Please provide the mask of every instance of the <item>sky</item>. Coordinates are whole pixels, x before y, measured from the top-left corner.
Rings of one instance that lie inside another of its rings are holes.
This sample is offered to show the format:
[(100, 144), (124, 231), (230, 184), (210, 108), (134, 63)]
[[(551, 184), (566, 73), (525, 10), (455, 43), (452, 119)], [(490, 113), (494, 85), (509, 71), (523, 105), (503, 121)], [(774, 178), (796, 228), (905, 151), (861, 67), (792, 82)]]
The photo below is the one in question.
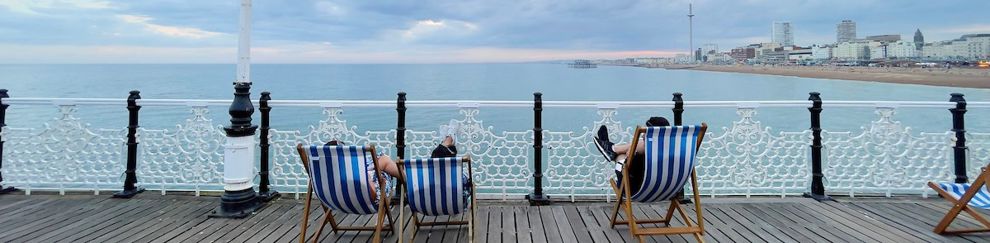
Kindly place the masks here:
[[(611, 59), (631, 57), (666, 57), (689, 51), (687, 10), (689, 2), (694, 4), (694, 47), (713, 42), (723, 51), (751, 43), (769, 42), (772, 21), (790, 21), (794, 29), (795, 43), (799, 45), (835, 43), (835, 25), (845, 18), (857, 22), (857, 35), (901, 34), (903, 39), (911, 39), (915, 30), (920, 28), (928, 41), (954, 39), (964, 34), (990, 33), (990, 0), (943, 1), (885, 0), (693, 0), (650, 1), (594, 0), (438, 0), (434, 1), (358, 0), (255, 0), (253, 4), (252, 63), (464, 63), (521, 62), (576, 59)], [(0, 63), (235, 63), (240, 0), (208, 0), (194, 1), (160, 0), (123, 1), (107, 0), (0, 0)]]

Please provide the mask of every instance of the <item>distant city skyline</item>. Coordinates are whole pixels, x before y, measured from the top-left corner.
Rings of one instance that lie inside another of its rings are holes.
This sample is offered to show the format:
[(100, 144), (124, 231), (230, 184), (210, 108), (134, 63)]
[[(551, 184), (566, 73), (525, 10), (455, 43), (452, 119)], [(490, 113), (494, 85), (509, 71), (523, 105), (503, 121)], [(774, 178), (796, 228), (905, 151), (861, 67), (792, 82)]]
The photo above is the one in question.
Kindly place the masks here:
[[(694, 5), (694, 43), (714, 43), (726, 50), (732, 47), (772, 41), (766, 27), (775, 21), (786, 20), (793, 25), (792, 37), (795, 45), (836, 43), (836, 24), (843, 20), (855, 21), (857, 36), (898, 34), (908, 40), (919, 28), (927, 41), (950, 40), (965, 34), (990, 33), (990, 20), (958, 16), (983, 16), (990, 3), (985, 1), (901, 2), (877, 1), (753, 1), (731, 2), (709, 0), (645, 1), (501, 1), (497, 2), (442, 0), (428, 3), (306, 0), (302, 1), (254, 1), (253, 60), (257, 63), (432, 63), (507, 62), (636, 57), (665, 57), (689, 53), (687, 8), (690, 2)], [(0, 63), (233, 63), (235, 59), (238, 1), (191, 1), (178, 4), (171, 1), (73, 0), (0, 0)]]

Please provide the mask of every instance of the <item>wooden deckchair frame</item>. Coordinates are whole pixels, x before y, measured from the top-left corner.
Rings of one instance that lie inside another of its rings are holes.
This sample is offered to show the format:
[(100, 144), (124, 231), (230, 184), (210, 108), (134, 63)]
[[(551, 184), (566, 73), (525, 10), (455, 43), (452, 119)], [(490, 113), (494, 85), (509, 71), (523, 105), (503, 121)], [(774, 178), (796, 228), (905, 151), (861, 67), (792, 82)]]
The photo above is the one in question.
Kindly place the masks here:
[[(338, 225), (330, 209), (325, 205), (321, 204), (325, 216), (313, 240), (314, 242), (318, 242), (323, 230), (328, 223), (330, 224), (334, 233), (341, 231), (374, 231), (373, 242), (381, 242), (381, 232), (384, 230), (393, 231), (394, 222), (388, 209), (390, 209), (389, 202), (392, 195), (384, 195), (386, 184), (385, 179), (379, 178), (377, 191), (378, 203), (377, 219), (376, 226), (344, 226)], [(299, 237), (299, 243), (305, 242), (308, 221), (313, 190), (313, 179), (309, 169), (310, 161), (309, 153), (302, 144), (297, 144), (297, 150), (308, 177), (308, 186)], [(381, 175), (382, 171), (378, 164), (378, 157), (374, 145), (370, 145), (366, 147), (366, 151), (370, 152), (373, 162), (376, 175)], [(384, 218), (388, 218), (388, 226), (384, 225)]]
[[(616, 185), (615, 179), (610, 179), (610, 184), (616, 195), (617, 201), (614, 207), (611, 217), (611, 227), (613, 228), (617, 225), (628, 225), (631, 233), (634, 237), (638, 238), (639, 242), (644, 242), (644, 236), (649, 235), (692, 234), (698, 242), (704, 242), (702, 237), (704, 234), (704, 225), (696, 173), (694, 168), (691, 169), (691, 182), (693, 193), (697, 221), (697, 225), (693, 224), (681, 206), (679, 198), (672, 198), (666, 214), (663, 219), (636, 219), (633, 212), (631, 200), (624, 197), (624, 195), (632, 196), (629, 177), (630, 164), (635, 162), (634, 158), (641, 134), (645, 134), (648, 128), (637, 126), (628, 151), (626, 162), (623, 166), (621, 187)], [(670, 227), (670, 222), (676, 209), (686, 225), (681, 227)], [(696, 153), (700, 148), (707, 129), (707, 123), (702, 123), (696, 143)], [(627, 220), (617, 220), (620, 209), (624, 209)], [(658, 224), (663, 223), (666, 227), (646, 227), (640, 225), (642, 224)]]
[[(469, 216), (468, 220), (436, 222), (421, 222), (415, 212), (412, 212), (413, 223), (413, 234), (410, 239), (415, 239), (415, 238), (420, 226), (456, 225), (467, 225), (469, 229), (469, 234), (468, 236), (469, 242), (474, 242), (474, 224), (476, 203), (475, 188), (473, 177), (472, 162), (470, 156), (466, 155), (459, 162), (467, 164), (467, 170), (471, 188), (470, 193), (471, 201), (469, 205)], [(399, 243), (403, 242), (403, 237), (405, 233), (403, 232), (404, 218), (404, 208), (405, 202), (406, 192), (405, 190), (399, 194), (400, 203), (399, 228), (399, 236), (398, 241)], [(405, 167), (405, 161), (400, 157), (396, 163), (400, 172), (400, 177), (402, 182), (406, 182)], [(403, 190), (404, 188), (409, 185), (404, 185)]]
[[(988, 173), (987, 167), (984, 167), (981, 173), (965, 192), (958, 200), (951, 195), (934, 182), (928, 182), (928, 186), (935, 190), (943, 198), (954, 205), (935, 227), (934, 232), (938, 234), (955, 234), (981, 232), (990, 232), (990, 222), (968, 205), (971, 199), (984, 187), (988, 186), (987, 183), (990, 182), (990, 173)], [(982, 225), (982, 228), (973, 228), (954, 230), (949, 230), (948, 227), (957, 217), (962, 212), (966, 212)]]

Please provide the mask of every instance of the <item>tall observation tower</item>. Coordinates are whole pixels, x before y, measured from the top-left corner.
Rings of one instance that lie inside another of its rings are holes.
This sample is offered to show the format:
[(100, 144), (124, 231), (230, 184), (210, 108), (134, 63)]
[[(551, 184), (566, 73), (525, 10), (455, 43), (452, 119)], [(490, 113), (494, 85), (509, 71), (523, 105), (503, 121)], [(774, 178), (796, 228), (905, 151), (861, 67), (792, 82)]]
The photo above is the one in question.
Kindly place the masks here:
[(697, 60), (697, 56), (695, 56), (695, 52), (693, 46), (693, 4), (689, 4), (689, 14), (687, 15), (689, 18), (689, 52), (691, 57), (691, 61), (689, 62), (693, 63)]

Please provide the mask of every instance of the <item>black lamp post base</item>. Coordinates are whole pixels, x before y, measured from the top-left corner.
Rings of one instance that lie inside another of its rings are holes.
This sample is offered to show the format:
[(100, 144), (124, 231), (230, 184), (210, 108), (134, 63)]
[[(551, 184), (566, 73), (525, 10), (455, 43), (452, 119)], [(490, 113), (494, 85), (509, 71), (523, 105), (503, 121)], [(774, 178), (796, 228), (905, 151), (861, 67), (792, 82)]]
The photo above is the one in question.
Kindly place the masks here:
[(530, 202), (530, 206), (541, 206), (548, 205), (552, 204), (552, 202), (548, 196), (541, 194), (528, 194), (530, 195), (526, 195), (526, 199)]
[(0, 186), (0, 195), (7, 194), (19, 191), (19, 189), (12, 187), (4, 187)]
[(136, 187), (135, 189), (131, 190), (124, 190), (113, 194), (112, 198), (119, 198), (128, 199), (133, 197), (140, 193), (144, 192), (145, 190), (144, 188), (140, 187)]
[(261, 208), (262, 204), (253, 188), (249, 188), (241, 191), (225, 191), (221, 198), (221, 205), (207, 217), (214, 218), (243, 218), (252, 214)]
[(266, 192), (259, 192), (258, 195), (259, 199), (263, 202), (269, 202), (282, 196), (281, 195), (280, 193), (274, 190), (270, 190)]
[(803, 197), (807, 198), (811, 198), (819, 202), (828, 201), (834, 201), (831, 197), (827, 195), (822, 195), (816, 194), (809, 192), (807, 192), (803, 194)]

